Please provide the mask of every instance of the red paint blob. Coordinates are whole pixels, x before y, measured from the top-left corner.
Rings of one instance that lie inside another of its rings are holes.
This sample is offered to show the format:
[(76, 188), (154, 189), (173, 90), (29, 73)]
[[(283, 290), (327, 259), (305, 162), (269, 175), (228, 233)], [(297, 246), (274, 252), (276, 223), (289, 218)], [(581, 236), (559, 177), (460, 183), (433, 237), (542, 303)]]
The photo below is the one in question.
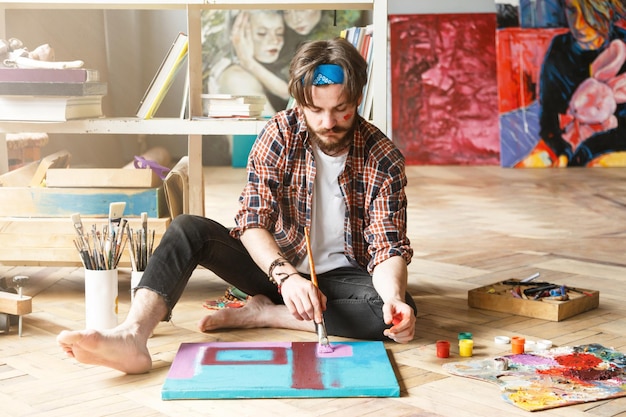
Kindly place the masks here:
[(346, 122), (347, 121), (353, 117), (353, 114), (351, 113), (346, 114), (343, 118)]
[(594, 368), (602, 362), (601, 359), (591, 354), (581, 353), (572, 353), (574, 354), (559, 356), (554, 359), (561, 365), (568, 368), (577, 370), (588, 369)]

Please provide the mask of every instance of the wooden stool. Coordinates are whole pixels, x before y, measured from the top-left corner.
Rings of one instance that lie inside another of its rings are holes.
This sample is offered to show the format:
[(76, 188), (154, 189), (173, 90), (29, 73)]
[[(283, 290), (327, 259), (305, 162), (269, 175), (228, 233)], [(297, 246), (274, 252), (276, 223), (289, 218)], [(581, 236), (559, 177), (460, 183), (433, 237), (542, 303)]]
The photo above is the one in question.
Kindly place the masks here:
[(8, 166), (9, 170), (13, 170), (30, 162), (41, 160), (41, 148), (47, 144), (49, 139), (47, 133), (6, 133), (6, 143), (9, 161)]

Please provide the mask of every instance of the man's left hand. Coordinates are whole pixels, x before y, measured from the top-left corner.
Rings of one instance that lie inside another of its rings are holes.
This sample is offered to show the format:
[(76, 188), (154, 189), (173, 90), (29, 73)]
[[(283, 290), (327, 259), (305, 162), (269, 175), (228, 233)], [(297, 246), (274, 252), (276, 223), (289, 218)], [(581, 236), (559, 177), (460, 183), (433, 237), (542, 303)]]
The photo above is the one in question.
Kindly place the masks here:
[(399, 300), (395, 300), (386, 303), (383, 307), (384, 320), (386, 324), (392, 324), (392, 327), (384, 331), (384, 335), (399, 343), (407, 343), (414, 339), (416, 318), (412, 308), (407, 304)]

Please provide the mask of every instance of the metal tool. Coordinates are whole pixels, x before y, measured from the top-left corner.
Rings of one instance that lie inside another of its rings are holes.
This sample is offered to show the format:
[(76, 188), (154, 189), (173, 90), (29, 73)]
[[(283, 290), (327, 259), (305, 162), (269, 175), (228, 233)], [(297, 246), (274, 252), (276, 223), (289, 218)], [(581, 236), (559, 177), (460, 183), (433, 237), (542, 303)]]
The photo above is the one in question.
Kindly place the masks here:
[[(333, 349), (330, 345), (327, 334), (323, 317), (320, 323), (315, 323), (316, 331), (318, 338), (318, 353), (332, 353)], [(307, 248), (308, 258), (310, 269), (311, 282), (318, 288), (318, 284), (317, 277), (315, 271), (314, 262), (311, 248), (310, 235), (309, 227), (305, 227), (305, 236)]]

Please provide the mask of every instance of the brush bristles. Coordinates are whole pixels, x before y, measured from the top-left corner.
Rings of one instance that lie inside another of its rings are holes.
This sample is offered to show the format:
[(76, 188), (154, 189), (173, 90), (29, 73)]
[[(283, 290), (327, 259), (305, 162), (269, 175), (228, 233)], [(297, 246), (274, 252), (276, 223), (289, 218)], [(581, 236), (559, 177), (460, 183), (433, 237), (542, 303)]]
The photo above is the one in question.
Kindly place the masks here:
[(326, 340), (324, 344), (323, 342), (318, 344), (318, 350), (317, 348), (318, 353), (322, 354), (333, 353), (333, 347), (329, 344), (327, 340)]
[(71, 219), (72, 221), (75, 225), (81, 223), (81, 218), (79, 213), (75, 213), (71, 215)]

